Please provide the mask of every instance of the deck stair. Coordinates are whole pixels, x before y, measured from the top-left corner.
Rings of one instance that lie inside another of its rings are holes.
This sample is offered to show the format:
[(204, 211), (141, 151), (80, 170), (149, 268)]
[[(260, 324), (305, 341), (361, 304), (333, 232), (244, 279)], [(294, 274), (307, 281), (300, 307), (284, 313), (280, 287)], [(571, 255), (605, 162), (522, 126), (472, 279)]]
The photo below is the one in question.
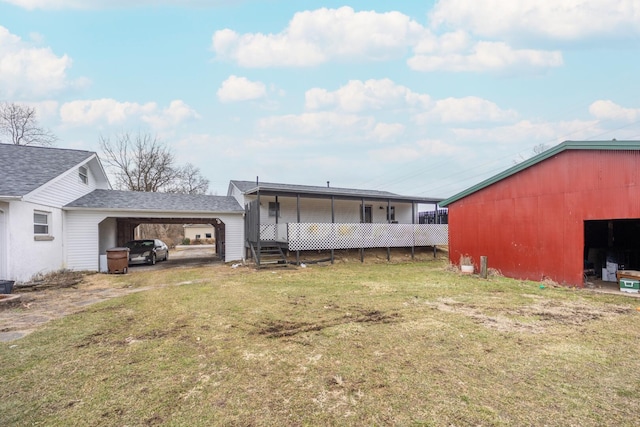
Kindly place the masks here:
[(289, 264), (281, 246), (266, 243), (262, 243), (260, 247), (259, 255), (258, 257), (257, 248), (251, 243), (251, 251), (256, 264), (257, 268), (276, 267), (285, 267)]

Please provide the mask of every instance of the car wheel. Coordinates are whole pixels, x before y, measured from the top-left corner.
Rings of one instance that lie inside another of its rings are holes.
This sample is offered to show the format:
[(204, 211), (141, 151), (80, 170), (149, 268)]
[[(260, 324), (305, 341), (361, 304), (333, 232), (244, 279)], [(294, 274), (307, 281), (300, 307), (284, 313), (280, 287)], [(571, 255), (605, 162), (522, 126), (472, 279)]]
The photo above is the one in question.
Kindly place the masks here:
[(167, 261), (169, 257), (169, 252), (167, 251), (164, 258), (164, 261)]
[(156, 254), (154, 253), (152, 253), (150, 263), (151, 265), (155, 265), (156, 263)]

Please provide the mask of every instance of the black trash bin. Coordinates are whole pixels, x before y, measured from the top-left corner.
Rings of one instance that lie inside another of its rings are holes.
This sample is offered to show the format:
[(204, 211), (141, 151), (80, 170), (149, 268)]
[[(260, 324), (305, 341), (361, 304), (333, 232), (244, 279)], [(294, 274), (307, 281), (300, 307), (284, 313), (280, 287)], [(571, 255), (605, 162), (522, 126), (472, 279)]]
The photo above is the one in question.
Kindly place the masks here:
[(117, 273), (124, 274), (128, 273), (129, 248), (125, 247), (117, 247), (115, 248), (107, 249), (107, 257), (108, 273), (111, 274)]
[(4, 280), (0, 280), (0, 294), (8, 294), (12, 293), (13, 285), (14, 285), (14, 281)]

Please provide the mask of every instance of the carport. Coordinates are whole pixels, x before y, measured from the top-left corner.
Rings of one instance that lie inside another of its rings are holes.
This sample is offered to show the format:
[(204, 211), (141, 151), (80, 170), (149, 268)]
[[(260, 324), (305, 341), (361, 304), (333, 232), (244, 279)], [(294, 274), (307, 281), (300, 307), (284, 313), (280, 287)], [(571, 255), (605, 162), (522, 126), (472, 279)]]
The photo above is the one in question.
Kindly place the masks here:
[(211, 224), (215, 227), (216, 251), (225, 263), (243, 259), (244, 223), (244, 210), (233, 197), (219, 196), (137, 192), (106, 190), (95, 190), (64, 207), (65, 249), (66, 268), (77, 270), (99, 270), (100, 256), (105, 255), (107, 249), (122, 245), (133, 238), (134, 228), (141, 224), (171, 224), (202, 223)]

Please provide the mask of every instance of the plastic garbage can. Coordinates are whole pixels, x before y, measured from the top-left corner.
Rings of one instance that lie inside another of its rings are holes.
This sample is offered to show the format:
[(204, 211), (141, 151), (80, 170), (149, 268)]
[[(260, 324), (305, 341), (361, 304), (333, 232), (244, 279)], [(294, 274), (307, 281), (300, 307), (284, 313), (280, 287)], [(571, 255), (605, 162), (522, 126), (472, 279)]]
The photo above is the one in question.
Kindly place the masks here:
[(125, 274), (128, 272), (129, 248), (123, 247), (117, 247), (115, 248), (107, 249), (107, 259), (108, 273), (111, 274), (118, 274), (116, 273)]

